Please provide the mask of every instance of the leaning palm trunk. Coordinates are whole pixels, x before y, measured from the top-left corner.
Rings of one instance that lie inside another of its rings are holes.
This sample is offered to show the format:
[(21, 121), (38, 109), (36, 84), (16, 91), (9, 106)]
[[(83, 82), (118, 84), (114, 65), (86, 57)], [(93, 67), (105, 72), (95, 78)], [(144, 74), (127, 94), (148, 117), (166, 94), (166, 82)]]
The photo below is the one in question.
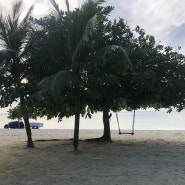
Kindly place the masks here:
[(79, 129), (80, 115), (80, 99), (77, 95), (75, 102), (75, 120), (74, 135), (74, 141), (73, 146), (74, 144), (74, 149), (77, 150), (79, 137)]
[(29, 122), (29, 118), (25, 115), (23, 115), (23, 117), (25, 125), (27, 136), (27, 147), (34, 147), (33, 140), (32, 142), (32, 138), (31, 134), (32, 136)]
[(22, 110), (22, 114), (25, 125), (27, 137), (27, 147), (34, 147), (34, 145), (32, 139), (32, 135), (30, 126), (29, 122), (29, 118), (27, 109), (25, 105), (24, 99), (22, 96), (21, 100)]

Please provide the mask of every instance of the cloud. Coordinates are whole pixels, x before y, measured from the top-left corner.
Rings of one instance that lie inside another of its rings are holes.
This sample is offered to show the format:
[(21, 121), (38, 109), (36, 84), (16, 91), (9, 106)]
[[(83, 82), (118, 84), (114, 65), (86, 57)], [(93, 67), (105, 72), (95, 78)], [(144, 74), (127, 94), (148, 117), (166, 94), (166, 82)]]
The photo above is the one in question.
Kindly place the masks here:
[(171, 25), (170, 30), (167, 36), (166, 37), (166, 43), (168, 43), (168, 44), (176, 49), (177, 49), (178, 46), (182, 47), (181, 52), (184, 53), (185, 53), (185, 23), (181, 24), (183, 25), (177, 26), (172, 26)]
[[(184, 29), (185, 17), (185, 1), (179, 0), (123, 0), (119, 1), (117, 0), (108, 0), (106, 4), (113, 5), (115, 8), (111, 15), (113, 17), (111, 18), (116, 18), (120, 17), (125, 19), (127, 21), (128, 25), (132, 27), (133, 29), (138, 24), (141, 28), (145, 29), (146, 33), (149, 34), (154, 35), (157, 41), (161, 41), (163, 45), (163, 43), (167, 45), (171, 44), (173, 42), (178, 42), (178, 40), (174, 40), (180, 38), (184, 38), (183, 36), (184, 34), (182, 30)], [(185, 45), (185, 42), (180, 44)], [(171, 33), (176, 32), (173, 34)], [(174, 35), (177, 34), (176, 36)]]
[[(115, 8), (111, 14), (111, 19), (118, 18), (120, 17), (125, 19), (130, 27), (133, 28), (138, 25), (145, 30), (147, 34), (155, 35), (156, 40), (167, 45), (177, 43), (179, 43), (185, 46), (185, 42), (182, 42), (184, 33), (183, 32), (185, 21), (185, 0), (107, 0), (106, 5), (111, 5), (115, 7)], [(42, 6), (45, 6), (47, 11), (51, 10), (52, 6), (49, 0), (23, 0), (25, 9), (28, 9), (31, 4), (42, 4)], [(11, 10), (12, 4), (19, 0), (0, 0), (0, 9), (7, 12)], [(80, 6), (85, 0), (69, 0), (70, 4), (70, 10)], [(56, 0), (62, 10), (66, 10), (65, 0), (61, 1), (62, 0)]]
[[(23, 2), (24, 7), (27, 8), (32, 5), (41, 4), (46, 7), (51, 8), (52, 6), (51, 2), (49, 1), (51, 0), (22, 0)], [(10, 9), (11, 11), (12, 5), (16, 2), (21, 0), (0, 0), (0, 10), (3, 11), (1, 10), (8, 12)], [(74, 9), (74, 8), (78, 7), (78, 3), (79, 5), (85, 1), (83, 0), (69, 0), (70, 5), (70, 9)], [(60, 9), (66, 9), (66, 7), (65, 0), (55, 0), (59, 5)]]

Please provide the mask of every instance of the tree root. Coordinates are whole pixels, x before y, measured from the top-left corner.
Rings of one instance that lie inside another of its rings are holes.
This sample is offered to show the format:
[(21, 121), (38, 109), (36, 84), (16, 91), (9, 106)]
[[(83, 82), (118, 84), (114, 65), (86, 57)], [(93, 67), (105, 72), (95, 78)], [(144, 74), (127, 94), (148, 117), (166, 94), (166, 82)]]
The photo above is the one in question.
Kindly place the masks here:
[(103, 136), (99, 138), (93, 138), (84, 140), (87, 142), (104, 142), (109, 143), (107, 142), (112, 142), (111, 139), (107, 138)]
[(30, 142), (28, 139), (27, 143), (27, 147), (30, 148), (34, 148), (34, 145), (32, 139)]

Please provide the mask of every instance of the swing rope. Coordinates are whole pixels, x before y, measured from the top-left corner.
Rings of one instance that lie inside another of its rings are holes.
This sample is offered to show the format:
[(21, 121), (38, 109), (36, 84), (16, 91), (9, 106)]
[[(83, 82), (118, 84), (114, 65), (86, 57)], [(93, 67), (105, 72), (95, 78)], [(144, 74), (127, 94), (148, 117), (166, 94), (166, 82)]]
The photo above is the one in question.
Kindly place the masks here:
[(133, 115), (133, 119), (132, 128), (132, 132), (121, 132), (119, 121), (118, 117), (118, 113), (116, 111), (116, 117), (118, 125), (119, 134), (121, 135), (122, 134), (129, 134), (134, 135), (134, 131), (135, 119), (135, 111), (134, 109)]

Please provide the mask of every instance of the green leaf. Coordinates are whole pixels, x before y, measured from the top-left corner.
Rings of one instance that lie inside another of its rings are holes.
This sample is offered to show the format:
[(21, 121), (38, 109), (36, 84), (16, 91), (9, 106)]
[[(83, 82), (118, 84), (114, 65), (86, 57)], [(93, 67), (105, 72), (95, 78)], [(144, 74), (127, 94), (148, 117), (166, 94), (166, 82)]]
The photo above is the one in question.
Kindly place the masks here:
[(61, 71), (55, 75), (44, 78), (39, 84), (44, 94), (46, 95), (48, 94), (55, 98), (60, 98), (62, 93), (63, 92), (65, 88), (70, 88), (70, 89), (75, 87), (75, 85), (79, 82), (77, 78), (72, 71), (63, 70), (65, 71)]

